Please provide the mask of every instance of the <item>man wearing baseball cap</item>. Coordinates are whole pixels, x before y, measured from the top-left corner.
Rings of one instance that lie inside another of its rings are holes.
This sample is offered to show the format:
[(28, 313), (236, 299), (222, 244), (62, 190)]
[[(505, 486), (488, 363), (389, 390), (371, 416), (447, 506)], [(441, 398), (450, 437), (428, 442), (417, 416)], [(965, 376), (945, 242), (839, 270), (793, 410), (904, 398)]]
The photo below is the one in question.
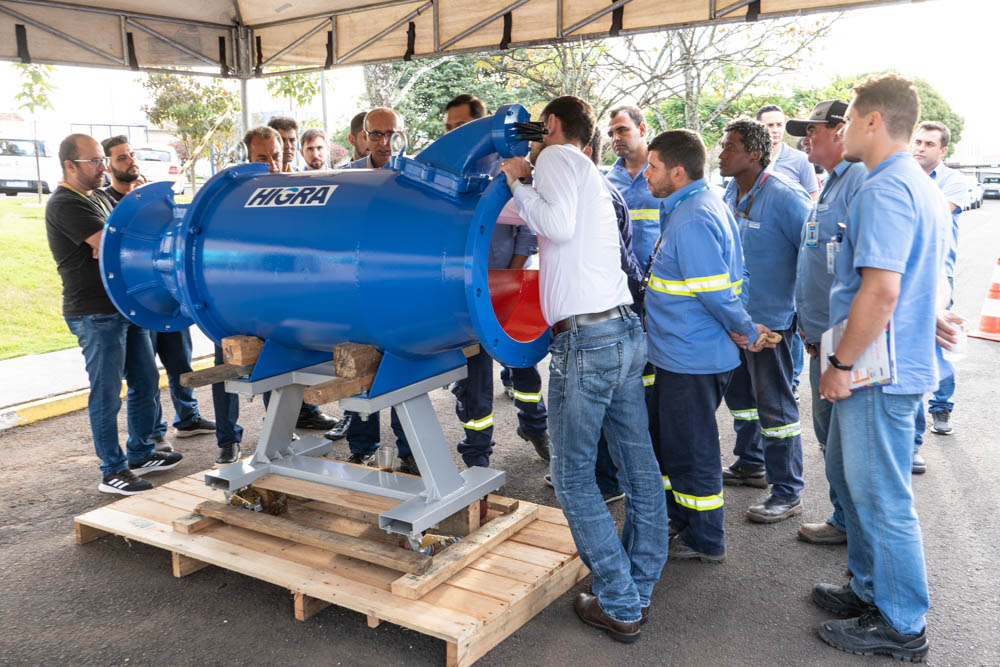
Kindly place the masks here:
[[(866, 178), (867, 170), (862, 162), (850, 163), (843, 159), (842, 138), (840, 134), (848, 104), (840, 100), (827, 100), (816, 105), (807, 119), (787, 121), (786, 130), (791, 136), (803, 137), (803, 147), (810, 163), (819, 165), (828, 173), (810, 219), (804, 227), (798, 257), (796, 283), (796, 300), (800, 333), (810, 360), (810, 382), (812, 390), (812, 414), (814, 430), (821, 447), (825, 452), (832, 404), (820, 396), (818, 389), (820, 362), (820, 338), (829, 327), (829, 296), (834, 276), (833, 269), (837, 251), (845, 233), (852, 200)], [(825, 522), (800, 524), (798, 531), (799, 539), (814, 544), (841, 544), (846, 542), (846, 530), (843, 511), (832, 488), (829, 495), (835, 511)]]

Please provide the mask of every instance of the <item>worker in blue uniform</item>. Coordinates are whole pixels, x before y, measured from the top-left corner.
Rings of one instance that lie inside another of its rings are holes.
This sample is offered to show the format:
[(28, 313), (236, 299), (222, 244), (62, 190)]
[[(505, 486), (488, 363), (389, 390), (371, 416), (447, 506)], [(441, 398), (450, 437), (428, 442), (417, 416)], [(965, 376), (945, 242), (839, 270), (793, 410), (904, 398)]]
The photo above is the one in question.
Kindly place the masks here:
[(695, 559), (718, 564), (726, 559), (723, 495), (718, 427), (715, 416), (735, 369), (741, 364), (738, 344), (754, 352), (774, 343), (757, 342), (771, 330), (752, 321), (741, 295), (744, 289), (744, 267), (739, 231), (732, 212), (703, 177), (708, 154), (698, 134), (684, 129), (664, 132), (651, 141), (646, 176), (652, 194), (665, 197), (661, 210), (663, 230), (647, 271), (646, 317), (648, 356), (657, 376), (653, 387), (655, 410), (649, 413), (652, 438), (664, 481), (672, 539), (669, 551), (670, 559)]
[[(388, 169), (391, 155), (391, 142), (393, 135), (403, 130), (403, 120), (397, 112), (388, 108), (376, 108), (368, 112), (364, 122), (371, 152), (365, 157), (345, 165), (343, 168), (354, 169)], [(350, 452), (347, 462), (359, 464), (373, 464), (373, 456), (378, 448), (380, 440), (380, 420), (378, 412), (371, 414), (365, 421), (356, 413), (345, 410), (345, 418), (350, 420), (346, 436)], [(394, 407), (391, 411), (390, 425), (396, 439), (399, 461), (398, 471), (410, 474), (420, 474), (404, 432)]]
[(735, 419), (737, 460), (723, 471), (724, 484), (745, 484), (765, 488), (770, 482), (772, 491), (764, 501), (748, 508), (747, 519), (769, 524), (802, 513), (803, 464), (798, 406), (792, 391), (792, 341), (796, 333), (794, 292), (797, 257), (803, 227), (812, 212), (812, 198), (798, 185), (769, 169), (771, 142), (765, 125), (747, 118), (731, 122), (726, 126), (719, 159), (721, 175), (734, 177), (723, 196), (739, 222), (743, 252), (751, 279), (748, 308), (751, 318), (783, 336), (776, 348), (755, 352), (741, 352), (742, 363), (735, 373), (724, 398)]
[[(456, 397), (456, 413), (463, 425), (465, 436), (456, 446), (466, 465), (487, 467), (495, 443), (493, 439), (493, 359), (484, 348), (467, 360), (468, 376), (454, 384), (452, 391)], [(549, 461), (549, 437), (547, 431), (547, 413), (541, 390), (541, 378), (536, 366), (525, 368), (510, 368), (514, 400), (518, 413), (517, 435), (532, 444), (540, 457)], [(494, 229), (489, 250), (488, 269), (524, 269), (530, 257), (537, 252), (537, 235), (525, 226), (497, 224)], [(473, 95), (463, 94), (452, 99), (445, 107), (445, 129), (449, 132), (473, 120), (488, 115), (484, 103)]]

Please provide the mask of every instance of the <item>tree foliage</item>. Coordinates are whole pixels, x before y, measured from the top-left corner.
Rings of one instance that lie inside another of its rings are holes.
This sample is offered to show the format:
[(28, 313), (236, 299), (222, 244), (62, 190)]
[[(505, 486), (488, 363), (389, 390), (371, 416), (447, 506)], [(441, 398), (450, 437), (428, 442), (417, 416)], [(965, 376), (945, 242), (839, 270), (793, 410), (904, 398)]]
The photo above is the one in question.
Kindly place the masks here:
[(53, 106), (49, 94), (55, 89), (49, 79), (55, 68), (48, 65), (17, 63), (14, 65), (19, 69), (22, 86), (20, 90), (15, 96), (20, 108), (28, 110), (32, 114), (33, 128), (33, 138), (36, 168), (36, 184), (39, 204), (42, 200), (42, 186), (38, 140), (37, 135), (37, 110), (52, 110)]
[(320, 91), (320, 74), (316, 72), (311, 72), (268, 77), (266, 83), (267, 90), (273, 95), (288, 100), (291, 107), (308, 105)]

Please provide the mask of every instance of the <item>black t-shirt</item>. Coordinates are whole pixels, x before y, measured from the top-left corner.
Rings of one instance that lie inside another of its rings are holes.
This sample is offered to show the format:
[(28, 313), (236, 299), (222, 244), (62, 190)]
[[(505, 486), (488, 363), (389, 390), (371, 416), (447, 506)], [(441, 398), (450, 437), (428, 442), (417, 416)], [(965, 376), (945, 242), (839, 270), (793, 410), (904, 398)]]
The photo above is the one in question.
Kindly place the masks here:
[(46, 207), (46, 229), (49, 245), (63, 284), (63, 315), (68, 317), (117, 312), (102, 284), (98, 259), (94, 258), (91, 247), (84, 240), (102, 230), (109, 213), (115, 204), (102, 190), (96, 190), (87, 198), (61, 184), (51, 196)]
[(118, 191), (112, 186), (114, 185), (110, 185), (104, 188), (103, 192), (110, 197), (115, 204), (121, 201), (125, 194)]

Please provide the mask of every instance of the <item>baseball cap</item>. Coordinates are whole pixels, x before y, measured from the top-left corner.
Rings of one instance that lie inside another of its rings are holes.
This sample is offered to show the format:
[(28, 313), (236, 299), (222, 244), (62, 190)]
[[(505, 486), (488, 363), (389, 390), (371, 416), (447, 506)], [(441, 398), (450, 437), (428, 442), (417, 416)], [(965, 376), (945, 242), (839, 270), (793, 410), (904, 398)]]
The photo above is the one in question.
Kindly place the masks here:
[(788, 120), (785, 128), (788, 134), (792, 136), (805, 137), (807, 124), (830, 124), (834, 125), (844, 122), (844, 116), (849, 105), (841, 100), (828, 100), (816, 104), (808, 119), (800, 119)]

